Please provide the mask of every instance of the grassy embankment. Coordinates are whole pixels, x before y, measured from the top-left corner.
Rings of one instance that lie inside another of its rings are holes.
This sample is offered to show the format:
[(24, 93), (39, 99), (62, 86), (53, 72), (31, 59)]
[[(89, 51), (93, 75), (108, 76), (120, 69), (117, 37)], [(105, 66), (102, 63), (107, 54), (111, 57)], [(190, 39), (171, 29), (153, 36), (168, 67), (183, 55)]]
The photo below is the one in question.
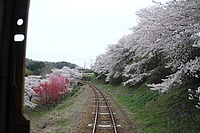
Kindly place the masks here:
[(175, 87), (171, 88), (169, 92), (165, 94), (161, 94), (157, 91), (151, 91), (146, 85), (146, 81), (137, 86), (129, 88), (120, 85), (118, 86), (114, 86), (109, 84), (101, 85), (99, 81), (95, 80), (91, 82), (98, 84), (99, 87), (104, 89), (110, 92), (117, 100), (117, 101), (129, 111), (131, 115), (130, 117), (133, 119), (135, 124), (134, 127), (142, 127), (142, 132), (155, 133), (200, 133), (200, 110), (196, 109), (193, 102), (188, 99), (188, 94), (187, 89), (194, 86), (194, 84), (190, 82), (186, 84), (180, 85), (176, 85)]
[[(70, 111), (73, 110), (74, 106), (80, 106), (75, 104), (81, 104), (73, 101), (75, 101), (79, 99), (83, 99), (85, 97), (85, 93), (82, 92), (85, 90), (83, 90), (78, 87), (76, 88), (75, 88), (73, 92), (70, 93), (63, 101), (63, 103), (59, 104), (55, 107), (50, 110), (48, 110), (39, 106), (34, 109), (28, 108), (30, 107), (25, 107), (24, 110), (25, 114), (29, 116), (31, 125), (31, 131), (34, 132), (49, 132), (47, 131), (56, 132), (66, 132), (66, 126), (68, 126), (71, 122), (70, 118), (69, 118), (71, 114), (70, 115)], [(77, 98), (78, 97), (80, 98)]]

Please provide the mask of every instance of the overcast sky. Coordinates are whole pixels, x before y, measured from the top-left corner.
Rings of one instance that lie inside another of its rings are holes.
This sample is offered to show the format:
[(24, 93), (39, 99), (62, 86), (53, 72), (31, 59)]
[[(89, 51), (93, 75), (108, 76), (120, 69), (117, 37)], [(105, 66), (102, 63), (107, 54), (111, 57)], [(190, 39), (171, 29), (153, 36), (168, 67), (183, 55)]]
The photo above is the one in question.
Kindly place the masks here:
[[(116, 44), (119, 39), (123, 36), (131, 33), (130, 28), (136, 25), (136, 17), (135, 12), (141, 8), (146, 7), (153, 4), (151, 0), (31, 0), (29, 12), (29, 18), (26, 57), (34, 60), (45, 61), (64, 61), (74, 63), (80, 66), (90, 68), (91, 62), (94, 63), (96, 56), (105, 52), (106, 49), (106, 45), (112, 44)], [(165, 0), (156, 0), (159, 1), (167, 1)]]

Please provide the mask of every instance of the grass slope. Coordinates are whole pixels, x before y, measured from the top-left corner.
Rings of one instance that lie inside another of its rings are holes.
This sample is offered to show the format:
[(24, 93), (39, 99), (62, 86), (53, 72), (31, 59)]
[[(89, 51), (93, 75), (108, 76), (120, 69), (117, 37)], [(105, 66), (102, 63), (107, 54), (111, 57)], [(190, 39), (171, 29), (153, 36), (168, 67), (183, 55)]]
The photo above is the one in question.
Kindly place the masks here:
[(56, 107), (50, 110), (49, 110), (42, 108), (37, 108), (33, 110), (33, 109), (26, 107), (24, 108), (24, 112), (28, 115), (31, 121), (31, 132), (34, 133), (42, 132), (61, 133), (65, 133), (69, 125), (74, 121), (76, 113), (79, 108), (81, 108), (87, 97), (85, 92), (86, 91), (79, 88), (77, 88), (67, 96), (64, 100), (62, 104), (58, 104)]
[(110, 92), (118, 101), (122, 105), (126, 108), (131, 112), (131, 116), (138, 125), (134, 127), (142, 127), (142, 132), (155, 133), (200, 133), (200, 110), (196, 109), (193, 102), (188, 99), (188, 91), (187, 93), (188, 86), (178, 85), (170, 89), (170, 91), (166, 94), (161, 94), (157, 91), (151, 91), (145, 84), (147, 83), (143, 83), (137, 87), (133, 88), (128, 88), (121, 86), (113, 86), (109, 84), (105, 85), (99, 85), (99, 87), (103, 88)]

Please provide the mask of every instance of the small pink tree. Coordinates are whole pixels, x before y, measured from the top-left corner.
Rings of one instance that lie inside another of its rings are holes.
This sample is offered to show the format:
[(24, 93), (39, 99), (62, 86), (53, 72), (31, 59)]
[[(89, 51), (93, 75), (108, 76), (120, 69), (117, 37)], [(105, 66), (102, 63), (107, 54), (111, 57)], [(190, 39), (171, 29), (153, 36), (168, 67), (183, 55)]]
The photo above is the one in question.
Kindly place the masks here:
[(34, 90), (38, 96), (38, 99), (36, 99), (36, 102), (40, 103), (38, 104), (42, 104), (48, 107), (46, 108), (48, 108), (53, 104), (51, 103), (55, 103), (57, 104), (66, 94), (67, 93), (66, 88), (66, 84), (69, 82), (67, 78), (65, 78), (62, 76), (54, 76), (56, 77), (52, 77), (48, 80), (50, 81), (49, 83), (45, 83), (41, 84), (36, 88), (34, 88)]

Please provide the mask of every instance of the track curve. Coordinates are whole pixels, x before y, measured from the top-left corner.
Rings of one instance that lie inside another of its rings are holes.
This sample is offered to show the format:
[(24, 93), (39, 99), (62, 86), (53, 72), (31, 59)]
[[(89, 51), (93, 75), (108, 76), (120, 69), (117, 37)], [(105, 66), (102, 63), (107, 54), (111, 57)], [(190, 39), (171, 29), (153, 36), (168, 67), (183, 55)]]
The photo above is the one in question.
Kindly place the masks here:
[(108, 132), (117, 133), (118, 133), (117, 128), (116, 121), (115, 123), (114, 113), (113, 113), (110, 105), (107, 99), (101, 90), (97, 87), (91, 84), (87, 83), (93, 90), (95, 94), (95, 103), (96, 101), (95, 117), (93, 126), (93, 130), (92, 133)]

